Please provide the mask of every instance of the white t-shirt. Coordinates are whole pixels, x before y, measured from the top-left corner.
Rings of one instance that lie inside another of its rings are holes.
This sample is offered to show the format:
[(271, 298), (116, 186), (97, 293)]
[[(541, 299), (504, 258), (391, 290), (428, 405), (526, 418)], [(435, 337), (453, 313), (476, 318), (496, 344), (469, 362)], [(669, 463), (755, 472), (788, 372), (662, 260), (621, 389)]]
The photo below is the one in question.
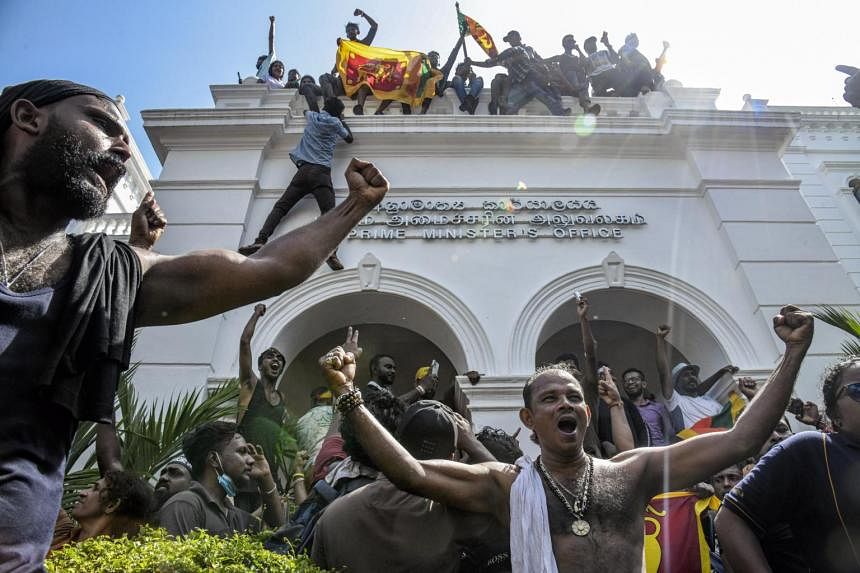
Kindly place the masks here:
[(667, 401), (667, 407), (671, 413), (676, 409), (680, 409), (683, 419), (685, 428), (689, 428), (701, 419), (716, 415), (722, 410), (723, 405), (711, 398), (706, 396), (692, 397), (679, 394), (677, 391), (673, 391), (672, 396)]

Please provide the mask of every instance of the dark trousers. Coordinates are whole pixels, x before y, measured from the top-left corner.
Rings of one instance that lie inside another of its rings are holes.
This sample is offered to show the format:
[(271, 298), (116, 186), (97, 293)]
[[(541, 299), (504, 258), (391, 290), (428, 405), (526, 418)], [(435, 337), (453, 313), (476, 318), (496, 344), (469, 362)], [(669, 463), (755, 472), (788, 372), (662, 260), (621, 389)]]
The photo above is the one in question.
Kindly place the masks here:
[(309, 163), (302, 163), (282, 196), (275, 204), (263, 225), (255, 243), (265, 243), (274, 231), (282, 219), (303, 196), (313, 194), (318, 204), (322, 215), (335, 207), (335, 199), (331, 180), (330, 167)]

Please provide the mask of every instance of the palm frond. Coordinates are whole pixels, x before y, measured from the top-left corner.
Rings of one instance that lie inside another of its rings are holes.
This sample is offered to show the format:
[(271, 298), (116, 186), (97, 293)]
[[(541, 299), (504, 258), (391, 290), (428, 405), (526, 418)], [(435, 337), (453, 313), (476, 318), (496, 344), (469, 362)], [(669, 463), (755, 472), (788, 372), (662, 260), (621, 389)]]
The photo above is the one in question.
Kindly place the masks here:
[(830, 325), (840, 329), (854, 337), (843, 342), (841, 348), (842, 352), (846, 355), (860, 355), (860, 313), (845, 308), (826, 305), (822, 305), (819, 310), (813, 312), (813, 315), (820, 320)]
[(860, 313), (848, 309), (826, 305), (822, 305), (819, 310), (813, 312), (814, 316), (824, 322), (842, 330), (860, 340)]
[(122, 466), (145, 475), (152, 476), (161, 467), (180, 452), (182, 439), (185, 434), (204, 423), (236, 415), (239, 389), (237, 380), (230, 380), (210, 393), (203, 389), (196, 389), (172, 398), (164, 402), (154, 401), (146, 407), (141, 407), (133, 386), (129, 385), (117, 396), (124, 405), (122, 420), (116, 425), (123, 452)]
[(847, 356), (860, 356), (860, 341), (856, 340), (850, 340), (850, 339), (843, 342), (841, 348), (842, 352)]
[[(132, 383), (134, 373), (138, 365), (134, 364), (119, 379), (115, 403), (116, 432), (121, 446), (123, 467), (147, 477), (154, 477), (155, 473), (180, 452), (182, 436), (205, 422), (228, 418), (235, 419), (238, 408), (239, 385), (237, 379), (229, 380), (210, 393), (203, 389), (197, 389), (171, 397), (167, 401), (156, 400), (148, 404), (142, 404)], [(64, 486), (63, 506), (68, 507), (74, 502), (77, 492), (93, 483), (99, 475), (95, 453), (96, 424), (92, 422), (81, 422), (74, 437), (66, 467)]]

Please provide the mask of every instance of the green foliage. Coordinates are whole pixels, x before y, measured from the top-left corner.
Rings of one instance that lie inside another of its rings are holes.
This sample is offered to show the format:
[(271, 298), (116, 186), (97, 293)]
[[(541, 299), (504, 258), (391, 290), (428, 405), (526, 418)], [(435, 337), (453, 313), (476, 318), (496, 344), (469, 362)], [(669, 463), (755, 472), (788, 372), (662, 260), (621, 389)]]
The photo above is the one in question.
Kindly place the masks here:
[(244, 573), (250, 571), (278, 573), (318, 573), (322, 571), (305, 555), (281, 555), (265, 550), (260, 539), (246, 535), (238, 535), (228, 538), (219, 538), (198, 530), (182, 539), (175, 540), (167, 536), (165, 529), (145, 529), (136, 538), (109, 539), (105, 537), (89, 539), (50, 554), (46, 564), (48, 573), (198, 573), (216, 571), (227, 573)]
[(842, 347), (842, 352), (846, 355), (860, 355), (860, 313), (843, 308), (823, 305), (820, 310), (813, 313), (815, 317), (824, 322), (842, 330), (854, 337), (843, 342)]
[[(118, 385), (115, 407), (116, 429), (122, 453), (121, 461), (124, 468), (150, 478), (166, 463), (180, 453), (182, 436), (187, 432), (206, 422), (227, 418), (235, 419), (239, 392), (238, 382), (234, 380), (225, 383), (210, 393), (203, 389), (198, 389), (172, 397), (167, 402), (155, 401), (147, 406), (141, 404), (131, 381), (136, 368), (135, 364), (122, 375)], [(96, 424), (92, 422), (82, 422), (77, 430), (68, 459), (64, 487), (63, 506), (68, 509), (76, 498), (78, 491), (88, 486), (99, 477), (95, 452)], [(79, 469), (71, 471), (74, 466)]]

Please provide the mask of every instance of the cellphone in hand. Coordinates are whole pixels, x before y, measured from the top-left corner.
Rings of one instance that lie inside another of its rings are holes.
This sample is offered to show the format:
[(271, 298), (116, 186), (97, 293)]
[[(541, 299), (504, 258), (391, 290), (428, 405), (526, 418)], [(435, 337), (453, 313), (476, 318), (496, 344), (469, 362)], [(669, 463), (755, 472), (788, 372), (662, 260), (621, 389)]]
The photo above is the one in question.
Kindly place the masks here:
[(439, 368), (439, 364), (434, 358), (431, 362), (431, 376), (436, 377), (438, 377)]
[(578, 291), (574, 291), (574, 298), (577, 303), (579, 303), (581, 300), (582, 296), (580, 292)]

